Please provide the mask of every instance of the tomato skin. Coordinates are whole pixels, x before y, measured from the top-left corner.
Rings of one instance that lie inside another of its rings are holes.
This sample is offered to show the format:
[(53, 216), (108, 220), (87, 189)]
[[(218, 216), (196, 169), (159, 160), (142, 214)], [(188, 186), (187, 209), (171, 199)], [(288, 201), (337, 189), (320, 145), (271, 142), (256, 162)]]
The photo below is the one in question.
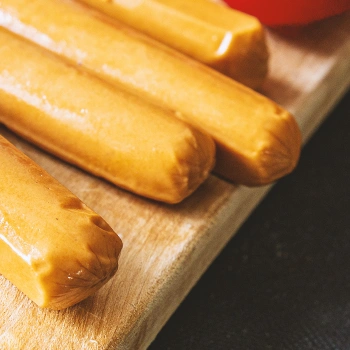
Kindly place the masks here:
[(350, 0), (299, 0), (295, 1), (291, 0), (225, 0), (226, 3), (233, 8), (252, 15), (258, 18), (263, 24), (270, 26), (301, 25), (306, 24), (350, 10)]

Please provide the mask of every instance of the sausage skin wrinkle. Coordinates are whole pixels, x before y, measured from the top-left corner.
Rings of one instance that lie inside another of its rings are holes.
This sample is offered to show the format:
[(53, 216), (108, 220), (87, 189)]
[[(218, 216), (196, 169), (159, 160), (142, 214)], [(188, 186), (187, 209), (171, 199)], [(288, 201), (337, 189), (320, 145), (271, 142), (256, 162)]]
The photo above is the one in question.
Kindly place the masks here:
[(0, 257), (0, 273), (10, 281), (40, 307), (55, 309), (63, 309), (73, 305), (93, 294), (114, 275), (118, 267), (118, 260), (122, 247), (122, 241), (107, 223), (56, 180), (4, 138), (0, 134)]

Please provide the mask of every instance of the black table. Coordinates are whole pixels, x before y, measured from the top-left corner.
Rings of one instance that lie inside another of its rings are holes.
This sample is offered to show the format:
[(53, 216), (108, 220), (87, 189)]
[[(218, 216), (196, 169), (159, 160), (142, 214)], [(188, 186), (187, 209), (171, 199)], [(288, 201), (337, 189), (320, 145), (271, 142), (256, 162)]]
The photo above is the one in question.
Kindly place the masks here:
[(277, 183), (213, 263), (162, 330), (149, 349), (154, 350), (238, 349), (243, 350), (282, 349), (301, 350), (307, 349), (328, 350), (350, 350), (350, 136), (350, 91), (305, 146), (298, 167), (294, 172)]

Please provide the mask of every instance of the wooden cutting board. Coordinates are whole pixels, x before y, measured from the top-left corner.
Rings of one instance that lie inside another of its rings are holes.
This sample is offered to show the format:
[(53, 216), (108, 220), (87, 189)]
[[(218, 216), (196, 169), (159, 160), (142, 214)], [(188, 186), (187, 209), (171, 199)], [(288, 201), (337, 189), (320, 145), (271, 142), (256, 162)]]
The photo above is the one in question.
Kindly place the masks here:
[[(119, 271), (115, 277), (95, 295), (75, 306), (63, 311), (41, 310), (0, 275), (0, 350), (14, 349), (94, 349), (145, 349), (202, 274), (270, 188), (269, 186), (258, 188), (236, 187), (213, 176), (192, 196), (179, 205), (165, 205), (140, 198), (92, 176), (53, 157), (28, 144), (0, 126), (0, 132), (72, 191), (97, 212), (102, 215), (121, 236), (124, 242)], [(270, 31), (267, 35), (271, 53), (270, 74), (262, 92), (295, 114), (302, 131), (305, 142), (348, 88), (350, 84), (350, 14), (346, 14), (313, 25), (292, 36), (288, 36)]]

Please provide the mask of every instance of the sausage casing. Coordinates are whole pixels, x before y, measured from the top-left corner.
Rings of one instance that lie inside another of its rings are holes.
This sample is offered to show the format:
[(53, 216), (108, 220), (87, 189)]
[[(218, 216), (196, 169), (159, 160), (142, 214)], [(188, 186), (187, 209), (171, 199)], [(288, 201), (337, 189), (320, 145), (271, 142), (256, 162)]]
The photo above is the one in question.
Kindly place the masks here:
[(291, 172), (295, 167), (299, 158), (301, 146), (301, 135), (298, 125), (292, 115), (269, 99), (206, 66), (138, 36), (133, 35), (124, 28), (110, 25), (96, 18), (85, 8), (66, 0), (37, 0), (29, 2), (25, 0), (2, 0), (0, 10), (0, 25), (54, 52), (71, 63), (80, 66), (116, 86), (120, 86), (159, 105), (174, 111), (176, 116), (212, 136), (216, 142), (217, 152), (216, 172), (225, 178), (236, 183), (252, 186), (270, 183)]
[(263, 25), (256, 18), (209, 0), (198, 0), (194, 1), (180, 0), (116, 1), (86, 0), (79, 0), (99, 10), (108, 16), (126, 24), (131, 27), (207, 65), (254, 89), (260, 88), (267, 74), (269, 57)]
[(66, 188), (0, 135), (0, 272), (40, 307), (46, 307), (54, 309), (64, 309), (84, 299), (94, 293), (114, 275), (118, 267), (118, 260), (122, 245), (120, 238), (102, 218), (90, 209)]
[(185, 123), (172, 116), (171, 112), (155, 106), (129, 93), (119, 90), (97, 78), (84, 73), (66, 64), (50, 53), (5, 30), (0, 29), (0, 121), (17, 133), (56, 155), (98, 176), (102, 177), (123, 188), (143, 196), (157, 200), (172, 203), (180, 202), (194, 191), (208, 176), (214, 165), (215, 157), (215, 145), (210, 137), (192, 128)]

